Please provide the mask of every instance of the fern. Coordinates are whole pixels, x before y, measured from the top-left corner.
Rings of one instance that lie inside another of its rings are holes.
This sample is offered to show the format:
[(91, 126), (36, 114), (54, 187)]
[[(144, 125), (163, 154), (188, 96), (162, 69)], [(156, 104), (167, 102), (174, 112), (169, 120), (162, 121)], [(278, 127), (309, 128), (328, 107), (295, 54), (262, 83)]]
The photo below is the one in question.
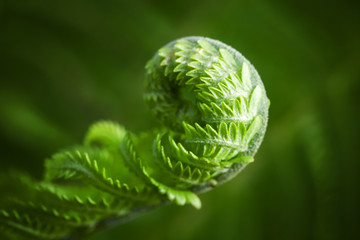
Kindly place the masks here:
[[(15, 173), (2, 176), (0, 189), (3, 197), (0, 203), (0, 227), (3, 238), (13, 239), (63, 239), (69, 236), (91, 232), (106, 224), (109, 219), (115, 221), (124, 220), (140, 212), (172, 201), (179, 205), (190, 204), (197, 208), (201, 208), (201, 202), (197, 194), (210, 189), (230, 179), (251, 162), (263, 138), (267, 124), (269, 100), (267, 99), (264, 87), (255, 69), (242, 55), (232, 48), (218, 41), (200, 37), (187, 37), (172, 42), (161, 48), (146, 65), (144, 100), (154, 115), (162, 124), (161, 128), (137, 135), (130, 132), (116, 123), (108, 121), (99, 122), (90, 127), (82, 145), (63, 150), (46, 160), (44, 177), (42, 181), (37, 181), (23, 173)], [(11, 183), (11, 189), (7, 188), (7, 183)]]

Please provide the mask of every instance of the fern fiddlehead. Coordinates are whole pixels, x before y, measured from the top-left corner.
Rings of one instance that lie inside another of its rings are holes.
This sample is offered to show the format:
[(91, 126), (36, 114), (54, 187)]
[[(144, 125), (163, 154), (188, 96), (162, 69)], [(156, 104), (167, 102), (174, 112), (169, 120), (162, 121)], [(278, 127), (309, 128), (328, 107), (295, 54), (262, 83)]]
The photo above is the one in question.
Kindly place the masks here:
[[(260, 78), (253, 66), (236, 50), (218, 41), (200, 37), (187, 37), (172, 42), (161, 48), (146, 65), (145, 86), (144, 99), (155, 117), (162, 123), (162, 127), (136, 136), (116, 123), (104, 121), (97, 123), (90, 127), (82, 145), (61, 151), (46, 160), (44, 179), (38, 182), (23, 174), (9, 174), (1, 178), (0, 190), (6, 193), (0, 203), (0, 224), (1, 234), (10, 239), (20, 235), (24, 238), (45, 239), (64, 239), (80, 230), (92, 231), (108, 219), (121, 219), (131, 216), (138, 211), (156, 206), (166, 202), (174, 202), (179, 205), (190, 204), (199, 209), (202, 204), (196, 195), (232, 178), (244, 167), (251, 162), (263, 138), (267, 123), (269, 102)], [(13, 184), (10, 191), (6, 186), (5, 181)]]

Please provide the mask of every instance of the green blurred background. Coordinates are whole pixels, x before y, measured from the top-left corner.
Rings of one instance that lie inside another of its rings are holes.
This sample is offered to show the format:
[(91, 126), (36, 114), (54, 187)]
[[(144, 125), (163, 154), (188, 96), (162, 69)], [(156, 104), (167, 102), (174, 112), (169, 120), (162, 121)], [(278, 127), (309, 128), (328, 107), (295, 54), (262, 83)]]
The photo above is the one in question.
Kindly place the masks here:
[(116, 1), (64, 0), (60, 1), (40, 0), (0, 1), (0, 153), (2, 171), (21, 167), (40, 179), (43, 168), (43, 159), (60, 149), (82, 141), (82, 137), (90, 124), (101, 119), (116, 120), (137, 133), (157, 125), (142, 102), (144, 65), (159, 47), (177, 38), (192, 35), (205, 36), (223, 41), (241, 52), (254, 64), (262, 78), (271, 102), (268, 130), (255, 162), (229, 183), (201, 196), (203, 207), (199, 212), (191, 207), (166, 206), (146, 214), (126, 224), (91, 235), (87, 240), (120, 239), (277, 239), (360, 239), (360, 159), (359, 155), (360, 69), (360, 9), (355, 1), (288, 1), (284, 0), (204, 1)]

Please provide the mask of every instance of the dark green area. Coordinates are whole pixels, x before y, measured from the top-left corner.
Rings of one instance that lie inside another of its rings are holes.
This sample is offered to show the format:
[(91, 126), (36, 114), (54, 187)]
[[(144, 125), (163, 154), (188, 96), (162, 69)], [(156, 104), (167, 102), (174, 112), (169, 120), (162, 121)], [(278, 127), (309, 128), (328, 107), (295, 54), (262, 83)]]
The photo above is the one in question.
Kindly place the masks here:
[(2, 172), (14, 167), (24, 169), (39, 179), (43, 169), (43, 159), (60, 149), (80, 142), (89, 124), (102, 119), (118, 121), (131, 130), (138, 132), (156, 125), (142, 101), (144, 67), (147, 60), (163, 45), (177, 38), (192, 35), (205, 36), (219, 40), (234, 47), (253, 63), (261, 76), (271, 101), (269, 127), (262, 146), (253, 163), (232, 181), (202, 196), (203, 207), (199, 212), (191, 207), (167, 206), (144, 215), (126, 224), (98, 233), (88, 240), (105, 239), (301, 239), (360, 239), (360, 159), (358, 148), (359, 143), (360, 41), (360, 10), (355, 1), (268, 1), (264, 0), (228, 1), (84, 1), (9, 0), (0, 2), (0, 155)]

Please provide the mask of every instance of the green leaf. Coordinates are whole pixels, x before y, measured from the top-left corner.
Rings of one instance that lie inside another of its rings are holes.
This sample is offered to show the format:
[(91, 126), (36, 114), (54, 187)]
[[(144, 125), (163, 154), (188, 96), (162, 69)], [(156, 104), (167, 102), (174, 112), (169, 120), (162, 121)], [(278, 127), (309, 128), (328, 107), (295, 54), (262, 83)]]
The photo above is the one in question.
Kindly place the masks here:
[(168, 200), (173, 202), (174, 201), (179, 205), (184, 205), (187, 203), (193, 205), (196, 209), (200, 209), (201, 207), (201, 202), (197, 195), (196, 194), (189, 191), (179, 190), (172, 188), (160, 183), (154, 179), (150, 178), (153, 184), (157, 186), (159, 188), (159, 192), (162, 194), (166, 194)]
[(256, 116), (252, 122), (247, 130), (245, 135), (244, 138), (246, 145), (248, 145), (255, 135), (260, 130), (262, 123), (261, 117), (260, 116)]
[(241, 69), (241, 75), (242, 83), (243, 83), (246, 90), (248, 90), (252, 88), (251, 77), (251, 71), (249, 65), (245, 62), (244, 61)]
[(264, 135), (268, 114), (268, 101), (260, 78), (253, 66), (237, 51), (218, 41), (206, 38), (188, 37), (170, 43), (159, 49), (152, 59), (146, 63), (145, 88), (144, 99), (162, 126), (136, 135), (129, 132), (119, 124), (109, 121), (101, 121), (92, 125), (87, 132), (82, 145), (60, 151), (46, 160), (44, 179), (37, 181), (26, 175), (14, 173), (0, 176), (0, 237), (16, 239), (68, 239), (74, 233), (80, 231), (91, 231), (116, 219), (123, 221), (143, 211), (171, 202), (181, 205), (190, 204), (199, 210), (201, 202), (197, 194), (228, 180), (251, 161)]
[(114, 122), (108, 121), (102, 121), (94, 124), (90, 127), (86, 135), (84, 140), (84, 144), (85, 146), (89, 146), (93, 144), (103, 146), (103, 147), (118, 148), (120, 144), (126, 133), (126, 131), (123, 127), (118, 124)]
[(221, 165), (229, 167), (233, 164), (236, 163), (242, 163), (246, 164), (250, 163), (254, 161), (254, 158), (250, 156), (237, 156), (239, 157), (235, 157), (235, 158), (228, 161), (223, 161), (222, 160)]
[(249, 112), (251, 116), (256, 116), (259, 108), (260, 106), (261, 101), (262, 97), (262, 90), (260, 86), (258, 85), (257, 85), (252, 92), (250, 97), (249, 108)]
[(214, 55), (218, 55), (218, 53), (217, 49), (213, 46), (207, 41), (203, 39), (197, 41), (200, 46), (206, 51)]
[(221, 56), (223, 57), (226, 63), (227, 63), (231, 70), (236, 71), (238, 67), (238, 65), (234, 59), (232, 55), (228, 50), (224, 49), (220, 49)]

